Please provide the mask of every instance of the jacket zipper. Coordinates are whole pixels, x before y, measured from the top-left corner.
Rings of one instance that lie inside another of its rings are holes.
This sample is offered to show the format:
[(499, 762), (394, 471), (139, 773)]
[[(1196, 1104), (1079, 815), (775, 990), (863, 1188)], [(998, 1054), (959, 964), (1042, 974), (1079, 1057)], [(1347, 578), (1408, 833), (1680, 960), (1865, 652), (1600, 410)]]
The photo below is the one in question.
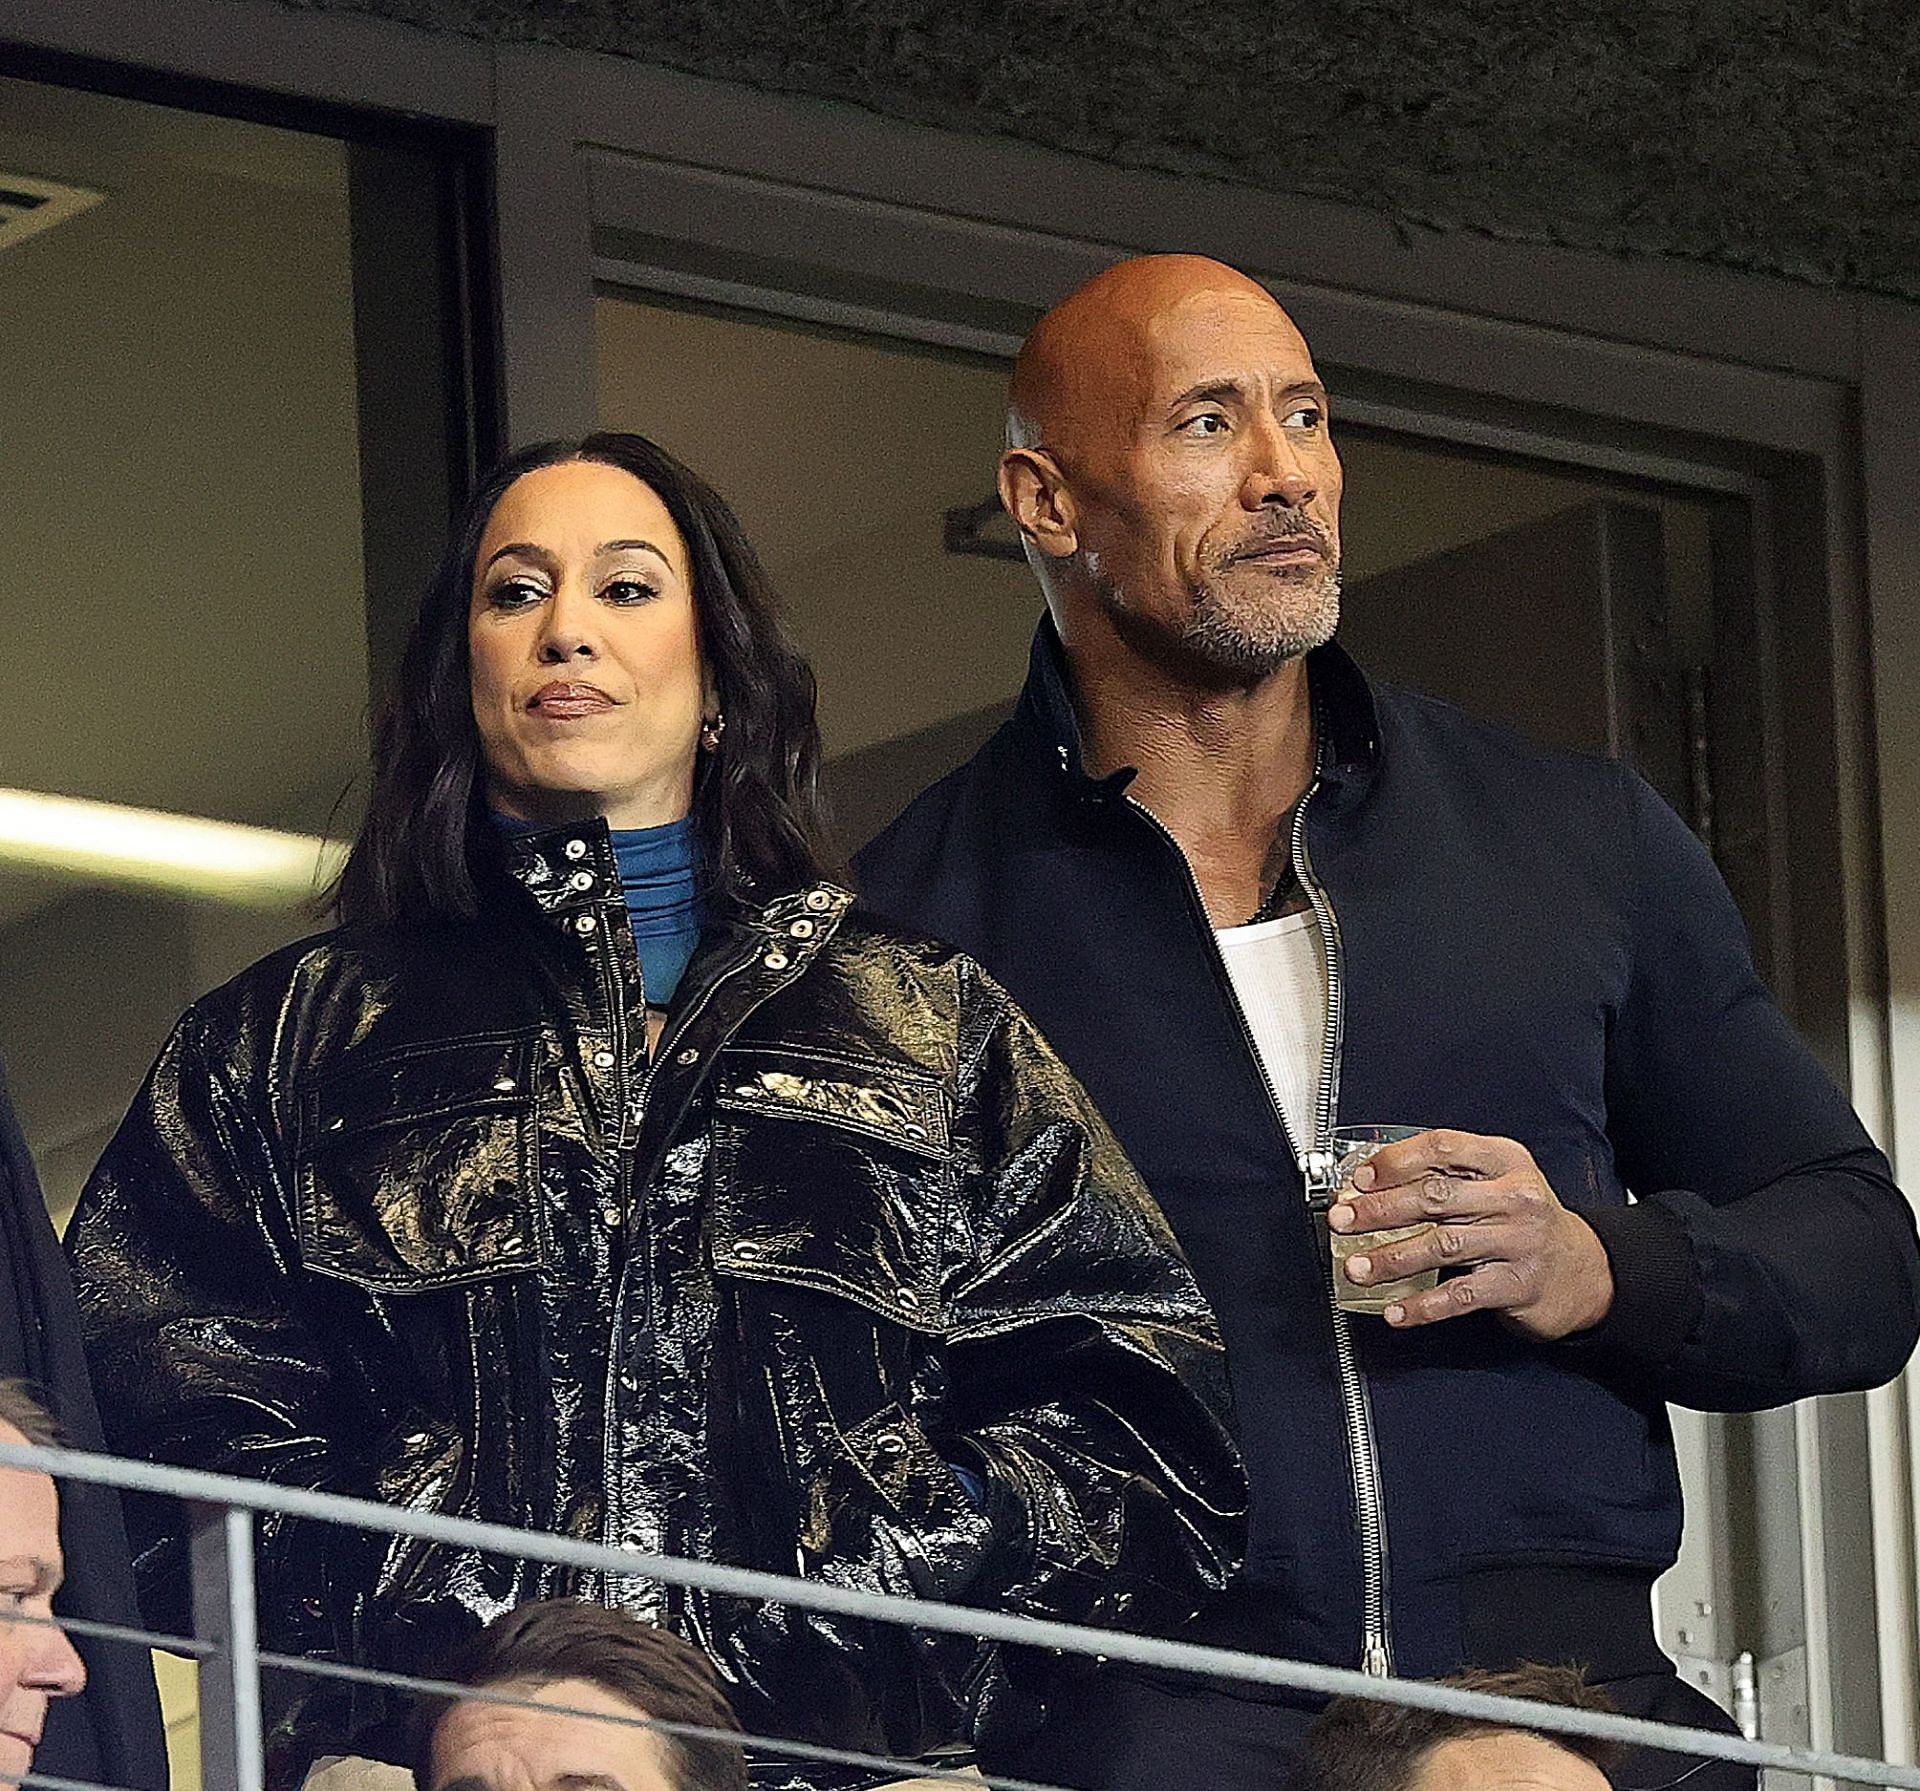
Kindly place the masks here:
[[(616, 999), (622, 1090), (621, 1137), (617, 1150), (623, 1211), (619, 1239), (622, 1282), (631, 1270), (634, 1216), (645, 1211), (637, 1181), (639, 1136), (652, 1086), (661, 1061), (707, 1007), (721, 987), (754, 963), (753, 954), (717, 973), (663, 1034), (629, 1096), (625, 1048), (624, 1000)], [(614, 1426), (608, 1425), (602, 1465), (609, 1491), (602, 1508), (602, 1541), (613, 1546), (626, 1518), (617, 1489), (621, 1484), (613, 1454)], [(631, 1343), (622, 1331), (611, 1340), (604, 1369), (606, 1409), (612, 1410), (619, 1395), (620, 1358)], [(663, 1613), (678, 1613), (686, 1594), (671, 1588), (662, 1588)], [(646, 1271), (646, 1324), (650, 1329), (658, 1316), (654, 1313), (651, 1270)], [(600, 1601), (614, 1603), (609, 1583), (601, 1581)], [(618, 976), (610, 973), (607, 984), (617, 992)], [(641, 1240), (644, 1253), (651, 1255), (651, 1237)]]
[[(1362, 1565), (1363, 1621), (1361, 1670), (1382, 1678), (1393, 1672), (1388, 1603), (1388, 1556), (1384, 1501), (1367, 1384), (1357, 1359), (1348, 1314), (1339, 1308), (1331, 1250), (1326, 1256), (1326, 1286), (1352, 1477)], [(1344, 1024), (1344, 962), (1338, 925), (1329, 898), (1315, 877), (1306, 843), (1306, 811), (1320, 783), (1317, 776), (1295, 811), (1290, 846), (1293, 871), (1312, 907), (1323, 943), (1327, 973), (1327, 1011), (1314, 1120), (1314, 1146), (1304, 1166), (1307, 1199), (1330, 1195), (1336, 1183), (1331, 1137), (1337, 1104)]]
[[(1321, 781), (1317, 771), (1294, 814), (1289, 844), (1293, 872), (1308, 897), (1323, 946), (1327, 973), (1327, 1007), (1310, 1149), (1302, 1153), (1276, 1093), (1221, 955), (1199, 886), (1184, 852), (1160, 820), (1130, 795), (1126, 802), (1161, 835), (1179, 858), (1248, 1056), (1259, 1067), (1281, 1135), (1302, 1168), (1309, 1205), (1331, 1192), (1335, 1181), (1331, 1136), (1337, 1104), (1344, 1020), (1344, 971), (1339, 929), (1329, 898), (1315, 878), (1306, 844), (1306, 816)], [(1326, 1290), (1353, 1492), (1361, 1562), (1363, 1611), (1361, 1669), (1380, 1678), (1392, 1673), (1392, 1650), (1387, 1602), (1388, 1566), (1384, 1504), (1366, 1380), (1357, 1359), (1346, 1313), (1339, 1309), (1330, 1250), (1326, 1258)]]

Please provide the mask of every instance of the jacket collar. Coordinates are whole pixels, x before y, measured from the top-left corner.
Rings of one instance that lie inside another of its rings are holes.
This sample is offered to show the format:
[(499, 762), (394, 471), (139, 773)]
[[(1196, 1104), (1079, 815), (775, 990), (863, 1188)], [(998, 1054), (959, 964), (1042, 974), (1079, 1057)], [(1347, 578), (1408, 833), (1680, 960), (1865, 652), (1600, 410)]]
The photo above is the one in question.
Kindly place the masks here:
[[(499, 836), (505, 872), (543, 916), (576, 933), (586, 930), (570, 923), (607, 906), (624, 915), (625, 903), (618, 862), (607, 821), (598, 817), (541, 831)], [(799, 960), (811, 957), (836, 927), (853, 899), (845, 890), (824, 882), (774, 896), (762, 902), (743, 904), (716, 928), (763, 940), (764, 949)]]
[[(671, 1141), (683, 1112), (710, 1071), (716, 1054), (761, 1005), (800, 979), (841, 926), (854, 902), (851, 892), (823, 880), (755, 904), (741, 904), (708, 927), (673, 1002), (659, 1057), (647, 1071), (647, 1095), (637, 1148), (645, 1172)], [(639, 968), (609, 829), (601, 818), (502, 839), (502, 869), (534, 911), (535, 928), (560, 935), (588, 960), (611, 952), (630, 1003), (642, 997)], [(571, 977), (590, 1007), (603, 1002), (594, 976), (579, 977), (577, 967)], [(588, 1055), (589, 1079), (604, 1089), (612, 1087), (612, 1055), (604, 1066)], [(616, 1104), (611, 1122), (624, 1119)]]
[[(506, 875), (553, 929), (586, 941), (603, 928), (623, 963), (634, 957), (618, 863), (606, 821), (596, 818), (565, 826), (502, 837), (501, 848)], [(689, 984), (698, 983), (711, 968), (732, 969), (735, 959), (759, 958), (760, 982), (780, 987), (797, 977), (836, 930), (854, 899), (847, 891), (825, 881), (739, 908), (708, 928), (709, 941), (689, 968)]]
[[(1378, 771), (1382, 756), (1376, 703), (1369, 680), (1342, 647), (1331, 642), (1307, 655), (1308, 674), (1325, 745), (1321, 779), (1327, 801), (1333, 806), (1363, 793)], [(1028, 677), (1015, 713), (1027, 729), (1037, 734), (1061, 773), (1082, 794), (1119, 795), (1136, 776), (1135, 768), (1125, 767), (1103, 779), (1089, 775), (1084, 763), (1082, 731), (1072, 702), (1070, 674), (1063, 646), (1051, 615), (1043, 615), (1032, 642)]]

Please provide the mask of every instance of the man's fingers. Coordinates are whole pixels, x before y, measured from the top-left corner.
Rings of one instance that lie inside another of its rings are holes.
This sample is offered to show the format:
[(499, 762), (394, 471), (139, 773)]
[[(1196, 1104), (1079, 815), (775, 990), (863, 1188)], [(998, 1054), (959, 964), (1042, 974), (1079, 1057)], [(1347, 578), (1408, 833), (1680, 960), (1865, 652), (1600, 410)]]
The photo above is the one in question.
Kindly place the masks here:
[(1369, 1249), (1346, 1260), (1347, 1277), (1358, 1286), (1397, 1280), (1432, 1269), (1447, 1269), (1516, 1258), (1525, 1243), (1513, 1226), (1493, 1220), (1478, 1223), (1435, 1225), (1420, 1235)]
[(1381, 1148), (1355, 1172), (1354, 1185), (1361, 1190), (1391, 1188), (1437, 1174), (1461, 1177), (1490, 1177), (1506, 1174), (1523, 1161), (1532, 1161), (1524, 1147), (1509, 1139), (1438, 1128)]
[(1512, 1263), (1493, 1261), (1428, 1291), (1415, 1294), (1386, 1308), (1384, 1315), (1388, 1324), (1402, 1329), (1439, 1322), (1477, 1311), (1510, 1309), (1524, 1304), (1533, 1291), (1528, 1280)]
[(1524, 1203), (1529, 1183), (1523, 1176), (1488, 1179), (1457, 1178), (1435, 1171), (1394, 1187), (1344, 1196), (1329, 1210), (1329, 1224), (1334, 1231), (1349, 1232), (1389, 1229), (1429, 1221), (1463, 1222), (1506, 1215)]

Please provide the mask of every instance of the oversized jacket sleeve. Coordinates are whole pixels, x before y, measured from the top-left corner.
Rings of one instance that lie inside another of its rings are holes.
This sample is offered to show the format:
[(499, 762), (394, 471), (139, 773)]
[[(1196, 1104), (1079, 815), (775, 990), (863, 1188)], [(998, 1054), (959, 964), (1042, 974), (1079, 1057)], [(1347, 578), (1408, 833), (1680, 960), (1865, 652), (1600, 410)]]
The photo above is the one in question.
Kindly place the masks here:
[(1141, 1629), (1181, 1624), (1239, 1566), (1245, 1483), (1232, 1441), (1223, 1351), (1216, 1324), (1163, 1217), (1078, 1082), (1002, 992), (978, 972), (996, 1012), (964, 1081), (959, 1145), (972, 1156), (972, 1198), (964, 1202), (949, 1288), (951, 1391), (946, 1418), (957, 1446), (978, 1463), (1002, 1540), (967, 1593), (970, 1601), (1074, 1621)]
[[(952, 1132), (957, 1174), (944, 1203), (929, 1190), (926, 1221), (944, 1226), (943, 1314), (926, 1336), (939, 1393), (917, 1411), (883, 1410), (845, 1435), (844, 1475), (818, 1491), (820, 1552), (807, 1555), (806, 1576), (882, 1592), (1135, 1631), (1173, 1629), (1191, 1616), (1237, 1567), (1244, 1536), (1245, 1479), (1232, 1438), (1223, 1352), (1217, 1328), (1167, 1225), (1088, 1097), (1027, 1020), (975, 965), (959, 961), (967, 983)], [(907, 1756), (955, 1739), (982, 1655), (971, 1642), (766, 1608), (706, 1640), (728, 1669), (743, 1713), (778, 1684), (809, 1683), (816, 1706), (866, 1710), (870, 1744)]]
[[(89, 1183), (66, 1236), (107, 1443), (118, 1453), (250, 1478), (379, 1498), (389, 1496), (374, 1465), (396, 1418), (345, 1396), (307, 1313), (296, 1259), (290, 1165), (248, 1028), (216, 1024), (198, 1007), (179, 1022)], [(359, 1609), (327, 1609), (326, 1600), (379, 1586), (389, 1539), (265, 1515), (257, 1531), (263, 1638), (286, 1651), (326, 1651), (362, 1619)], [(189, 1623), (182, 1511), (170, 1500), (144, 1499), (130, 1510), (143, 1608), (150, 1621), (177, 1631)]]
[(1920, 1337), (1920, 1254), (1913, 1213), (1853, 1112), (1756, 977), (1740, 915), (1705, 850), (1653, 791), (1633, 777), (1628, 793), (1634, 843), (1628, 873), (1630, 983), (1609, 1040), (1608, 1116), (1620, 1171), (1639, 1204), (1589, 1213), (1612, 1261), (1617, 1295), (1609, 1316), (1580, 1342), (1616, 1355), (1667, 1400), (1704, 1409), (1753, 1410), (1817, 1394), (1870, 1387), (1897, 1375)]

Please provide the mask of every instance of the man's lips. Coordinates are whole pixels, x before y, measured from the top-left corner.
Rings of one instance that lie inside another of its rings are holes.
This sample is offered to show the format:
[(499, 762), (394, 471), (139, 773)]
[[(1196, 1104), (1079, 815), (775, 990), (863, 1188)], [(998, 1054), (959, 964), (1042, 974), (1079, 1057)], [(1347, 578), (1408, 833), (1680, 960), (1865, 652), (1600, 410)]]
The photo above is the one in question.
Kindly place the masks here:
[(1238, 550), (1233, 556), (1235, 560), (1274, 564), (1292, 564), (1306, 559), (1325, 558), (1325, 550), (1317, 538), (1309, 535), (1300, 535), (1261, 542)]
[(529, 710), (549, 718), (560, 719), (577, 718), (605, 711), (615, 706), (613, 699), (597, 686), (583, 682), (557, 681), (544, 686), (527, 702)]

